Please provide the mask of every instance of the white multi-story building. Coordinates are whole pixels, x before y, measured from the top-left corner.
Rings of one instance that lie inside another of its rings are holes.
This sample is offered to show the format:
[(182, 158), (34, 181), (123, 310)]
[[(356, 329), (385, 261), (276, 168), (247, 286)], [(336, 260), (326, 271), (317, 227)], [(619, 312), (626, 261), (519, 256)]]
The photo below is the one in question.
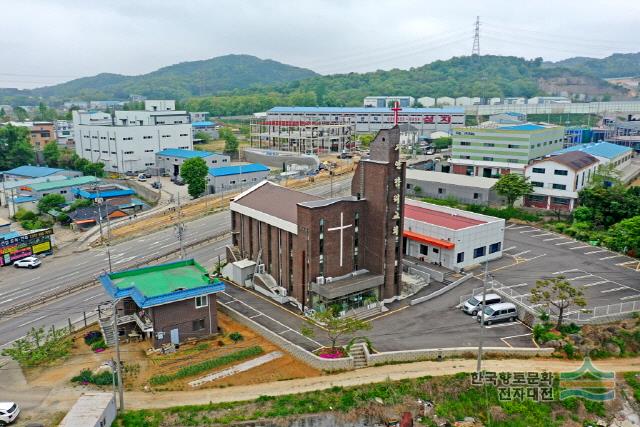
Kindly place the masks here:
[(105, 171), (120, 173), (140, 172), (155, 166), (155, 153), (172, 148), (189, 150), (193, 148), (190, 118), (186, 111), (175, 111), (175, 101), (145, 101), (145, 111), (116, 111), (114, 116), (101, 112), (73, 111), (75, 150), (79, 156), (93, 162), (101, 162), (105, 164)]
[(433, 107), (436, 105), (436, 99), (432, 97), (428, 97), (427, 96), (419, 98), (418, 97), (418, 102), (424, 107), (426, 108)]
[(596, 157), (581, 151), (571, 151), (560, 154), (550, 156), (534, 162), (525, 168), (525, 175), (533, 185), (533, 192), (524, 198), (524, 206), (550, 210), (572, 211), (576, 204), (579, 191), (589, 184), (600, 163)]
[(562, 96), (540, 96), (538, 97), (528, 98), (527, 104), (547, 105), (548, 104), (568, 104), (572, 102), (569, 98)]
[(56, 140), (59, 145), (66, 147), (72, 147), (73, 139), (73, 124), (66, 120), (55, 120), (54, 125), (56, 136)]
[(474, 265), (500, 258), (502, 254), (505, 224), (505, 220), (448, 207), (408, 199), (405, 201), (404, 218), (403, 243), (405, 255), (430, 263), (435, 263), (452, 270), (458, 270)]

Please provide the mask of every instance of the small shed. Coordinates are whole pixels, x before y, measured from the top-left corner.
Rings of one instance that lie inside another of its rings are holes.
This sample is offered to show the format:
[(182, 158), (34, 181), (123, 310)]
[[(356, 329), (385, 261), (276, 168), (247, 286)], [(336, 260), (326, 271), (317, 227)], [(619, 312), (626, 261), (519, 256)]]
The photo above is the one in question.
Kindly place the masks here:
[(110, 427), (115, 419), (117, 411), (114, 395), (110, 393), (84, 393), (77, 401), (60, 423), (58, 427)]

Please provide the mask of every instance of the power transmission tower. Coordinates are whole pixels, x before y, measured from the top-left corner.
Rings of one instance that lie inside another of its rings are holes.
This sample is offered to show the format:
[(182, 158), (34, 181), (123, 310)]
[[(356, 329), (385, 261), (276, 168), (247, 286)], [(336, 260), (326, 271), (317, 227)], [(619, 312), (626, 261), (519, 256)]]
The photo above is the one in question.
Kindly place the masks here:
[(472, 56), (476, 55), (480, 57), (480, 24), (479, 17), (478, 15), (475, 23), (474, 38), (472, 52)]

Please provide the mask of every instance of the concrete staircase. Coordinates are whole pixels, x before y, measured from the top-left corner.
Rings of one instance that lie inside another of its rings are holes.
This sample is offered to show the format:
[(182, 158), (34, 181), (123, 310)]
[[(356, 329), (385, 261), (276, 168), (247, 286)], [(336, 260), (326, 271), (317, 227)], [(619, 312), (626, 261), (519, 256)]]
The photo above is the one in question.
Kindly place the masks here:
[(356, 343), (352, 345), (350, 351), (350, 355), (354, 360), (354, 369), (364, 368), (368, 366), (368, 364), (365, 352), (365, 345), (367, 344), (361, 343)]
[(107, 346), (111, 347), (115, 344), (114, 335), (113, 323), (111, 318), (101, 318), (99, 321), (100, 326), (103, 336), (105, 342)]
[(345, 313), (345, 317), (350, 317), (362, 320), (376, 315), (382, 313), (382, 308), (383, 308), (382, 304), (378, 303), (375, 307), (367, 308), (363, 307), (356, 310), (350, 310)]
[(228, 245), (225, 247), (226, 251), (226, 258), (229, 263), (235, 262), (241, 259), (241, 255), (239, 249), (234, 246)]

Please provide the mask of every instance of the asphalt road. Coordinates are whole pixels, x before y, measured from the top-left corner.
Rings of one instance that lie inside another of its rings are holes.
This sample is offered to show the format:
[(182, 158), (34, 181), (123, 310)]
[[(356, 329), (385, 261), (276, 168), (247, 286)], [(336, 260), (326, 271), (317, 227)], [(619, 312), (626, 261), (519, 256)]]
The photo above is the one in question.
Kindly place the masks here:
[[(85, 253), (43, 258), (42, 266), (33, 270), (4, 267), (0, 272), (0, 310), (34, 299), (43, 294), (94, 278), (108, 269), (107, 255), (103, 248), (89, 250)], [(93, 314), (98, 303), (109, 299), (100, 286), (96, 286), (70, 295), (47, 304), (35, 307), (30, 311), (0, 319), (0, 348), (22, 336), (33, 327), (50, 326), (62, 327), (68, 325), (68, 318), (74, 323), (83, 319), (83, 313)], [(176, 251), (167, 261), (179, 258), (179, 245), (172, 227), (145, 236), (111, 246), (112, 267), (114, 271), (122, 270), (140, 258), (166, 253), (172, 249)], [(186, 223), (185, 244), (229, 230), (230, 223), (228, 210)], [(187, 251), (187, 257), (192, 257), (208, 268), (212, 268), (218, 256), (224, 257), (225, 253), (224, 247), (230, 240), (212, 242)], [(333, 188), (334, 195), (341, 195), (349, 191), (351, 179), (334, 179)], [(331, 184), (322, 184), (307, 190), (311, 194), (327, 196), (331, 193)]]

